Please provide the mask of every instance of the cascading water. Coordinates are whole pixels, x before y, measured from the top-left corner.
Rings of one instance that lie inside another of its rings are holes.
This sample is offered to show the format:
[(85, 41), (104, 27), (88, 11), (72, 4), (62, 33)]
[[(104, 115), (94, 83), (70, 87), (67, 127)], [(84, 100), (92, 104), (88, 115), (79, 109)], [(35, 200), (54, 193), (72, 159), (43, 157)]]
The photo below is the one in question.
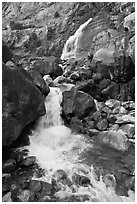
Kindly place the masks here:
[(59, 169), (65, 170), (71, 180), (73, 174), (77, 173), (81, 175), (85, 175), (92, 181), (92, 186), (85, 187), (79, 186), (74, 193), (71, 188), (64, 191), (63, 190), (56, 193), (60, 198), (64, 198), (65, 196), (74, 195), (88, 195), (90, 201), (97, 201), (101, 202), (104, 201), (108, 202), (115, 201), (115, 202), (122, 201), (134, 201), (134, 193), (131, 191), (129, 191), (129, 197), (122, 196), (118, 196), (115, 192), (112, 184), (108, 189), (102, 179), (98, 181), (94, 172), (93, 166), (84, 163), (80, 156), (85, 150), (92, 149), (92, 143), (87, 140), (83, 135), (73, 134), (70, 129), (63, 125), (63, 121), (60, 115), (61, 113), (61, 109), (60, 104), (62, 100), (62, 94), (59, 88), (50, 88), (50, 92), (45, 101), (46, 109), (47, 111), (46, 116), (41, 117), (41, 118), (38, 122), (36, 129), (32, 133), (30, 137), (30, 144), (28, 148), (29, 152), (29, 156), (36, 156), (37, 160), (39, 164), (45, 171), (45, 176), (42, 178), (44, 181), (51, 182), (51, 179), (54, 172)]
[(65, 43), (63, 51), (61, 57), (62, 60), (65, 60), (71, 58), (76, 58), (76, 54), (78, 42), (79, 39), (82, 34), (83, 30), (89, 23), (92, 19), (91, 17), (90, 19), (80, 26), (78, 30), (77, 28), (77, 30), (73, 36), (70, 36), (66, 43)]

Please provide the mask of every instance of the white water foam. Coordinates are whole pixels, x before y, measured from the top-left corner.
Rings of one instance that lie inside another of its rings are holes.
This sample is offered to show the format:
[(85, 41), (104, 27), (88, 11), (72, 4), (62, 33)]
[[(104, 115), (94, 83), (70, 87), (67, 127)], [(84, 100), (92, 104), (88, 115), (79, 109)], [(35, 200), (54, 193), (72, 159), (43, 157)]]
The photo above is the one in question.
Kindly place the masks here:
[(36, 128), (33, 132), (32, 136), (30, 136), (30, 145), (28, 148), (29, 152), (28, 156), (36, 156), (38, 162), (41, 167), (45, 169), (45, 176), (40, 179), (45, 181), (50, 182), (53, 174), (56, 170), (61, 169), (65, 170), (69, 177), (71, 178), (72, 174), (75, 173), (88, 177), (92, 180), (93, 187), (89, 186), (90, 187), (77, 187), (75, 194), (69, 187), (64, 191), (60, 191), (55, 194), (61, 198), (65, 198), (73, 195), (89, 195), (89, 201), (108, 202), (125, 202), (134, 201), (134, 193), (129, 190), (129, 197), (119, 196), (117, 195), (112, 187), (107, 188), (105, 184), (102, 180), (98, 181), (97, 182), (93, 167), (87, 165), (83, 163), (79, 158), (79, 156), (85, 149), (92, 148), (92, 145), (85, 139), (83, 135), (72, 134), (71, 130), (63, 125), (62, 119), (60, 115), (61, 113), (61, 109), (60, 104), (62, 100), (62, 96), (61, 91), (57, 88), (50, 88), (50, 94), (46, 98), (45, 102), (46, 106), (47, 114), (39, 120)]
[(89, 23), (92, 19), (91, 17), (90, 19), (80, 26), (77, 30), (73, 36), (70, 36), (66, 43), (65, 43), (61, 57), (62, 60), (65, 60), (71, 58), (76, 58), (76, 53), (78, 42), (79, 39), (83, 32), (83, 30)]

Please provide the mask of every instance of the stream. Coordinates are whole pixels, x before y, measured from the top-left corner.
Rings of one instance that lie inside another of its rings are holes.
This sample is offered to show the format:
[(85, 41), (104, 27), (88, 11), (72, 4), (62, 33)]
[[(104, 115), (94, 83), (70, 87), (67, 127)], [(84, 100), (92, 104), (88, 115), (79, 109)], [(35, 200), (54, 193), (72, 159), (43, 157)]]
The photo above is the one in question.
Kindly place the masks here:
[(60, 104), (62, 100), (62, 93), (59, 88), (52, 87), (49, 94), (46, 98), (45, 103), (47, 112), (46, 116), (41, 117), (38, 122), (30, 137), (30, 145), (27, 147), (29, 151), (28, 156), (36, 156), (38, 163), (45, 171), (45, 176), (39, 179), (47, 182), (51, 182), (52, 174), (57, 170), (61, 169), (65, 171), (71, 180), (75, 173), (88, 177), (91, 181), (92, 185), (84, 187), (80, 186), (76, 188), (74, 193), (70, 187), (55, 193), (62, 199), (68, 196), (85, 194), (89, 196), (89, 201), (108, 202), (125, 202), (134, 201), (134, 193), (131, 189), (127, 189), (127, 195), (119, 196), (119, 190), (124, 189), (125, 183), (126, 175), (130, 175), (130, 170), (134, 153), (131, 148), (127, 152), (119, 151), (101, 144), (85, 135), (74, 134), (69, 128), (65, 126), (63, 121), (61, 117), (61, 108)]

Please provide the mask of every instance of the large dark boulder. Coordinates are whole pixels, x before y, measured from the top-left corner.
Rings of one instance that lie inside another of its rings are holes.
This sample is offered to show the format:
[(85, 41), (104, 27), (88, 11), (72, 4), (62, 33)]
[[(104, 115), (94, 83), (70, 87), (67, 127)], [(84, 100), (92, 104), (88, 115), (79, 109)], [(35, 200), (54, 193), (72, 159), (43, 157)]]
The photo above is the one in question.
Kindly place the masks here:
[(63, 114), (67, 117), (65, 118), (70, 118), (76, 116), (81, 119), (82, 119), (91, 113), (92, 113), (96, 110), (94, 100), (91, 96), (86, 93), (82, 92), (84, 91), (80, 91), (75, 87), (69, 91), (65, 91), (63, 94), (63, 102), (62, 100)]
[(45, 115), (46, 111), (45, 110), (44, 99), (38, 88), (35, 86), (31, 79), (31, 78), (25, 70), (19, 68), (15, 68), (9, 69), (3, 62), (2, 69), (2, 122), (2, 136), (2, 140), (3, 146), (9, 145), (13, 144), (11, 143), (16, 140), (20, 134), (23, 128), (28, 124), (33, 121), (40, 116)]

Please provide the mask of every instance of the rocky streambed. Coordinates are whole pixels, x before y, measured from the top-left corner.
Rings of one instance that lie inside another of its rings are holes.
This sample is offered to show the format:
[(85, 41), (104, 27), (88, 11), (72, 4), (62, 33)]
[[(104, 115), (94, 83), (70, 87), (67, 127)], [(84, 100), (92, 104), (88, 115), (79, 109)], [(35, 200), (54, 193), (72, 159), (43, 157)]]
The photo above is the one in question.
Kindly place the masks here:
[(110, 2), (106, 3), (92, 2), (75, 3), (43, 2), (23, 3), (3, 3), (3, 24), (2, 63), (3, 74), (2, 78), (3, 108), (3, 127), (2, 198), (3, 202), (100, 202), (135, 201), (135, 59), (135, 7), (133, 2), (120, 3)]

